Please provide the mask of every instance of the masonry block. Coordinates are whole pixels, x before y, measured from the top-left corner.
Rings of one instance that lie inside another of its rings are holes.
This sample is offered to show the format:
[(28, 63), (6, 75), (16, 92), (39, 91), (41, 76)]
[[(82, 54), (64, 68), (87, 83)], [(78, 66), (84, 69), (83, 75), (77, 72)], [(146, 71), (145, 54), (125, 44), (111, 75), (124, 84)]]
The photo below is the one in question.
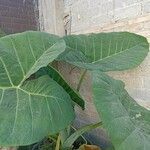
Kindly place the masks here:
[(144, 1), (143, 12), (146, 13), (150, 13), (150, 1), (146, 1), (145, 3)]
[(115, 9), (119, 9), (120, 7), (120, 9), (124, 8), (128, 6), (134, 5), (142, 2), (142, 0), (114, 0), (114, 3)]
[(124, 19), (130, 19), (140, 16), (142, 12), (141, 9), (142, 6), (140, 4), (136, 4), (136, 5), (129, 6), (121, 9), (116, 9), (114, 12), (114, 20), (116, 21)]

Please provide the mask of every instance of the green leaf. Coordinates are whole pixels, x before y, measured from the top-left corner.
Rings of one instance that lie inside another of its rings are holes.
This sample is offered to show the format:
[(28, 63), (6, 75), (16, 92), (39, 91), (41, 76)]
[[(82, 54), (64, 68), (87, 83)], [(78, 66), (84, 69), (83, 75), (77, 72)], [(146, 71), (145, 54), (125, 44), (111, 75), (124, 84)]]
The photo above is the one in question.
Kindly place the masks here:
[(102, 124), (100, 123), (95, 123), (97, 124), (93, 124), (87, 125), (81, 128), (76, 131), (70, 136), (65, 140), (62, 146), (64, 147), (62, 148), (68, 148), (72, 147), (73, 143), (81, 136), (83, 135), (81, 134), (85, 134), (84, 133), (96, 128), (97, 128)]
[(149, 45), (147, 41), (144, 37), (131, 33), (125, 32), (113, 32), (111, 33), (103, 33), (84, 35), (73, 35), (65, 36), (64, 39), (66, 42), (67, 48), (65, 52), (59, 56), (58, 60), (65, 61), (78, 67), (93, 70), (109, 71), (116, 70), (123, 70), (132, 68), (137, 66), (143, 61), (147, 54), (149, 50)]
[(51, 35), (46, 33), (30, 31), (31, 32), (27, 32), (11, 35), (10, 35), (0, 38), (0, 86), (10, 86), (14, 85), (17, 86), (24, 81), (34, 73), (42, 67), (46, 66), (55, 59), (56, 59), (58, 55), (64, 51), (66, 47), (65, 44), (64, 40), (54, 35)]
[(57, 133), (61, 130), (67, 127), (74, 118), (74, 113), (70, 97), (61, 86), (60, 86), (53, 80), (48, 76), (43, 76), (37, 79), (31, 80), (31, 78), (27, 79), (32, 74), (36, 72), (40, 68), (48, 65), (48, 63), (54, 60), (61, 52), (65, 50), (65, 44), (63, 40), (56, 36), (40, 32), (26, 32), (24, 33), (11, 35), (0, 38), (0, 146), (12, 146), (27, 145), (32, 144), (39, 141), (49, 134)]
[(115, 150), (149, 150), (150, 148), (150, 111), (142, 107), (138, 104), (132, 99), (124, 88), (124, 83), (120, 81), (114, 79), (100, 72), (93, 71), (92, 76), (93, 74), (93, 96), (96, 108), (103, 122), (104, 127), (106, 128), (111, 139), (113, 144), (114, 144)]
[(57, 70), (50, 66), (46, 66), (48, 67), (41, 68), (37, 73), (36, 71), (36, 75), (35, 73), (36, 77), (46, 74), (48, 75), (54, 80), (61, 86), (63, 87), (65, 91), (69, 94), (72, 100), (83, 109), (84, 109), (85, 103), (83, 99), (81, 97), (74, 89), (69, 86), (69, 84), (68, 84)]
[(27, 145), (32, 144), (41, 140), (46, 136), (50, 134), (54, 134), (65, 128), (74, 118), (74, 114), (70, 98), (66, 92), (54, 81), (47, 76), (43, 76), (37, 79), (25, 81), (23, 85), (19, 87), (0, 88), (0, 121), (1, 119), (0, 126), (0, 145), (5, 146), (11, 145), (9, 146)]

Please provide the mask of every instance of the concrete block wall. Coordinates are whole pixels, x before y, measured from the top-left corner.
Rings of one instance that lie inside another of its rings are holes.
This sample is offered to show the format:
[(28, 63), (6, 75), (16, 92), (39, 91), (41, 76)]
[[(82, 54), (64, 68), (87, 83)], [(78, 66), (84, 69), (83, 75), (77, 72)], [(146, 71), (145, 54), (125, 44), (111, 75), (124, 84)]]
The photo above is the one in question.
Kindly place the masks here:
[[(75, 33), (76, 34), (81, 33), (85, 33), (103, 31), (127, 30), (134, 31), (140, 33), (144, 34), (145, 36), (144, 31), (148, 29), (150, 17), (149, 15), (150, 11), (150, 0), (75, 0), (77, 1), (71, 0), (64, 0), (64, 10), (67, 15), (67, 13), (71, 14), (71, 33)], [(138, 30), (140, 29), (141, 31)]]

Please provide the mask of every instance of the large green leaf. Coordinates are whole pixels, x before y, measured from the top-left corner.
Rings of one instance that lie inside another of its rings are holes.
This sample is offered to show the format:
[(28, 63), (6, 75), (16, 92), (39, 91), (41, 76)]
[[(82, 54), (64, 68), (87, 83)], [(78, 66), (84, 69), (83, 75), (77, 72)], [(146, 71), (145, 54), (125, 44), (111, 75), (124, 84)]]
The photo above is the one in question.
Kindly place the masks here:
[(46, 34), (48, 33), (37, 32), (29, 31), (31, 32), (27, 32), (11, 35), (10, 35), (0, 38), (0, 86), (10, 86), (14, 85), (16, 86), (18, 85), (26, 79), (32, 74), (38, 70), (42, 67), (46, 66), (55, 59), (58, 55), (64, 51), (66, 47), (65, 44), (64, 40), (54, 35)]
[(62, 60), (79, 67), (92, 70), (98, 69), (102, 71), (119, 70), (129, 69), (137, 66), (143, 61), (149, 50), (149, 46), (147, 40), (143, 37), (132, 33), (124, 32), (115, 32), (111, 33), (101, 33), (97, 34), (81, 35), (73, 35), (65, 36), (64, 39), (66, 42), (67, 48), (65, 52), (61, 55), (60, 55), (58, 60)]
[(65, 91), (69, 94), (72, 100), (83, 109), (84, 109), (85, 104), (83, 99), (81, 97), (74, 89), (69, 86), (69, 85), (63, 78), (57, 70), (50, 66), (46, 66), (48, 67), (41, 68), (37, 73), (36, 71), (36, 75), (35, 73), (36, 77), (44, 75), (48, 74), (46, 75), (48, 75), (54, 80), (61, 86), (63, 87)]
[(149, 150), (150, 148), (150, 111), (142, 107), (133, 100), (128, 94), (124, 87), (125, 86), (123, 82), (116, 80), (100, 72), (99, 72), (94, 71), (92, 75), (93, 75), (93, 96), (95, 104), (96, 107), (98, 112), (102, 119), (104, 127), (106, 128), (111, 139), (113, 144), (114, 144), (115, 150)]
[(0, 106), (0, 145), (5, 146), (10, 146), (27, 145), (32, 144), (41, 140), (46, 136), (50, 134), (54, 134), (58, 132), (68, 126), (74, 118), (74, 114), (70, 98), (66, 92), (54, 81), (47, 76), (43, 76), (37, 79), (28, 81), (26, 81), (21, 87), (0, 88), (0, 99), (1, 97)]
[(51, 79), (47, 76), (43, 76), (37, 79), (31, 80), (31, 78), (27, 79), (32, 74), (36, 72), (40, 68), (46, 66), (58, 56), (61, 52), (65, 50), (65, 44), (63, 40), (56, 36), (40, 32), (26, 32), (24, 33), (11, 35), (0, 38), (0, 146), (10, 146), (27, 145), (31, 144), (40, 140), (49, 134), (53, 134), (58, 132), (66, 127), (74, 118), (74, 113), (70, 97), (63, 88), (58, 85), (55, 81)]

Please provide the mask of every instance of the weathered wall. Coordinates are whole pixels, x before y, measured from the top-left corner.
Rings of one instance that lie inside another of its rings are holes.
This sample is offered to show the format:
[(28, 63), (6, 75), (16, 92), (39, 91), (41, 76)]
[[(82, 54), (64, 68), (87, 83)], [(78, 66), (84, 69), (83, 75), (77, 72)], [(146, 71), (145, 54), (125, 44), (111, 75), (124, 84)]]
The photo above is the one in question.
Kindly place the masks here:
[(26, 30), (37, 30), (37, 19), (38, 11), (36, 11), (36, 7), (37, 3), (36, 0), (0, 0), (0, 29), (1, 29), (7, 34), (8, 34), (25, 31)]
[(149, 36), (149, 34), (148, 30), (150, 26), (149, 24), (150, 16), (149, 17), (150, 9), (150, 0), (64, 0), (65, 13), (71, 14), (71, 33), (76, 33), (74, 34), (81, 33), (97, 32), (106, 31), (119, 31), (126, 30), (130, 31)]
[(40, 29), (41, 31), (45, 31), (51, 33), (51, 34), (55, 34), (63, 36), (65, 32), (64, 33), (63, 18), (63, 0), (39, 0), (39, 15)]

